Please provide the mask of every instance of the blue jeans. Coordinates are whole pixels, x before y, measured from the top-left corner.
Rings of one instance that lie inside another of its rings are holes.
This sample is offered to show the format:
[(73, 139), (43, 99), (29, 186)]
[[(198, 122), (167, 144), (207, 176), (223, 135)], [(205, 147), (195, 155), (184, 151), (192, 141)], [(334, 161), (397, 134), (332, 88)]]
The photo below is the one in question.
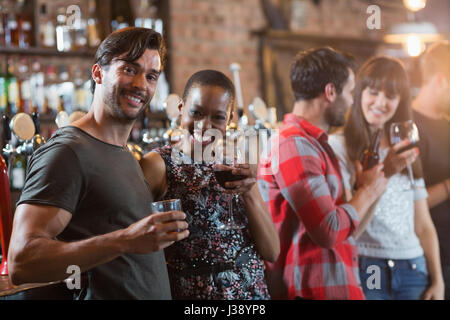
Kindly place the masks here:
[(424, 292), (429, 285), (429, 280), (426, 262), (424, 256), (406, 260), (382, 259), (359, 256), (359, 270), (362, 287), (367, 300), (420, 300)]

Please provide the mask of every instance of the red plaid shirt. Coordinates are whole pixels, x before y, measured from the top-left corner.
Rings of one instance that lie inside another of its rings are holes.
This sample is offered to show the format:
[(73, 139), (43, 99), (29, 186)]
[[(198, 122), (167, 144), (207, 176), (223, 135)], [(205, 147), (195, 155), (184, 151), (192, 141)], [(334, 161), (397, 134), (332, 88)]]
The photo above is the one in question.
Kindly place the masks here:
[(267, 278), (273, 299), (292, 299), (297, 296), (308, 299), (365, 299), (360, 284), (358, 268), (357, 249), (352, 234), (358, 224), (358, 215), (354, 208), (342, 202), (343, 189), (338, 161), (327, 141), (328, 137), (325, 132), (293, 114), (287, 114), (278, 136), (277, 148), (272, 147), (267, 158), (261, 161), (258, 170), (258, 185), (263, 198), (270, 211), (280, 237), (281, 251), (278, 260), (274, 263), (267, 263), (268, 276)]

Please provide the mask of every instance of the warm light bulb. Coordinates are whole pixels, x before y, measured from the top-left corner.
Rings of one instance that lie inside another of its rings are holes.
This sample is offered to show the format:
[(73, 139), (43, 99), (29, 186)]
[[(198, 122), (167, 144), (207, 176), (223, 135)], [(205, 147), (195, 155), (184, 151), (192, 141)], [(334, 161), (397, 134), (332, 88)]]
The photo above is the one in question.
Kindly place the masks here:
[(418, 11), (426, 7), (426, 0), (403, 0), (403, 2), (406, 8), (414, 12)]
[(418, 56), (422, 53), (424, 49), (424, 45), (420, 38), (415, 35), (411, 35), (407, 37), (406, 48), (409, 56), (416, 57)]

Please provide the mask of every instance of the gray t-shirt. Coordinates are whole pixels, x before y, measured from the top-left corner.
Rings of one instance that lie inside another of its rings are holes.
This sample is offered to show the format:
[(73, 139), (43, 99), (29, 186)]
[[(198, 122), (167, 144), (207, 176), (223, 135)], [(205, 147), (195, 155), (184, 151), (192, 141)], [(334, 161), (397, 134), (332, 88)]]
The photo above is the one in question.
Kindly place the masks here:
[[(386, 191), (370, 209), (375, 210), (372, 217), (365, 230), (357, 240), (357, 243), (359, 255), (377, 258), (396, 259), (412, 259), (423, 255), (423, 250), (417, 237), (414, 230), (414, 216), (415, 212), (414, 201), (424, 199), (428, 196), (423, 179), (415, 179), (415, 189), (411, 188), (408, 175), (398, 173), (389, 178)], [(342, 174), (344, 187), (352, 191), (355, 181), (355, 168), (353, 162), (349, 159), (345, 145), (345, 141), (342, 131), (329, 136), (329, 142), (339, 160), (340, 167)], [(383, 161), (387, 154), (388, 149), (380, 149), (380, 161)]]
[[(77, 241), (125, 228), (150, 214), (152, 198), (150, 190), (138, 163), (127, 149), (106, 143), (95, 138), (78, 128), (69, 126), (59, 129), (46, 144), (38, 149), (31, 159), (27, 172), (26, 182), (18, 205), (23, 203), (48, 205), (65, 209), (73, 215), (69, 224), (57, 238), (67, 242)], [(87, 281), (76, 299), (171, 299), (170, 288), (163, 250), (148, 254), (124, 254), (109, 262), (87, 271)]]

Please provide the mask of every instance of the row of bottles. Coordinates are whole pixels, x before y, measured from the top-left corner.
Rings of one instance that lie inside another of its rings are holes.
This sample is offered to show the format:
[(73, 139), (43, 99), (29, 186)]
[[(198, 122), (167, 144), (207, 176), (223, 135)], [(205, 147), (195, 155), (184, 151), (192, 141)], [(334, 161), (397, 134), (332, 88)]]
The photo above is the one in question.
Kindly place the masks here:
[(92, 95), (90, 91), (90, 65), (89, 61), (70, 63), (66, 61), (59, 61), (59, 65), (52, 60), (46, 60), (41, 57), (18, 57), (10, 56), (8, 59), (0, 60), (0, 114), (6, 114), (11, 117), (18, 113), (23, 112), (30, 114), (35, 111), (42, 115), (46, 115), (55, 116), (58, 111), (66, 110), (69, 114), (77, 110), (88, 111), (92, 100)]
[(22, 0), (12, 1), (2, 0), (0, 3), (0, 46), (14, 46), (23, 48), (27, 48), (33, 45), (32, 22), (32, 0)]
[[(73, 51), (85, 49), (87, 47), (95, 48), (101, 43), (100, 24), (96, 16), (96, 0), (87, 0), (79, 1), (79, 5), (73, 5), (67, 1), (67, 5), (54, 8), (54, 4), (49, 1), (35, 1), (39, 6), (34, 8), (32, 0), (0, 0), (0, 7), (1, 11), (0, 18), (0, 46), (27, 48), (38, 45), (33, 42), (33, 30), (39, 28), (38, 38), (39, 46), (47, 48), (55, 48), (59, 51)], [(34, 24), (34, 29), (32, 18), (34, 14), (33, 10), (37, 10), (38, 14), (37, 19)]]
[(54, 13), (49, 10), (50, 4), (45, 2), (41, 3), (39, 9), (39, 21), (40, 27), (39, 38), (42, 47), (55, 48), (59, 51), (74, 51), (84, 49), (87, 47), (95, 48), (101, 43), (100, 32), (100, 25), (96, 15), (96, 0), (89, 0), (79, 4), (83, 6), (73, 5), (62, 6), (57, 8)]
[[(83, 50), (87, 48), (95, 48), (100, 44), (105, 31), (97, 16), (97, 0), (89, 0), (59, 1), (39, 0), (0, 0), (0, 46), (27, 48), (34, 46), (49, 48), (55, 48), (60, 52)], [(110, 32), (129, 26), (152, 28), (161, 33), (163, 32), (163, 25), (162, 20), (158, 18), (158, 9), (154, 1), (148, 0), (131, 1), (117, 0), (111, 0)], [(38, 20), (33, 22), (33, 16)], [(32, 42), (36, 36), (36, 43)]]

